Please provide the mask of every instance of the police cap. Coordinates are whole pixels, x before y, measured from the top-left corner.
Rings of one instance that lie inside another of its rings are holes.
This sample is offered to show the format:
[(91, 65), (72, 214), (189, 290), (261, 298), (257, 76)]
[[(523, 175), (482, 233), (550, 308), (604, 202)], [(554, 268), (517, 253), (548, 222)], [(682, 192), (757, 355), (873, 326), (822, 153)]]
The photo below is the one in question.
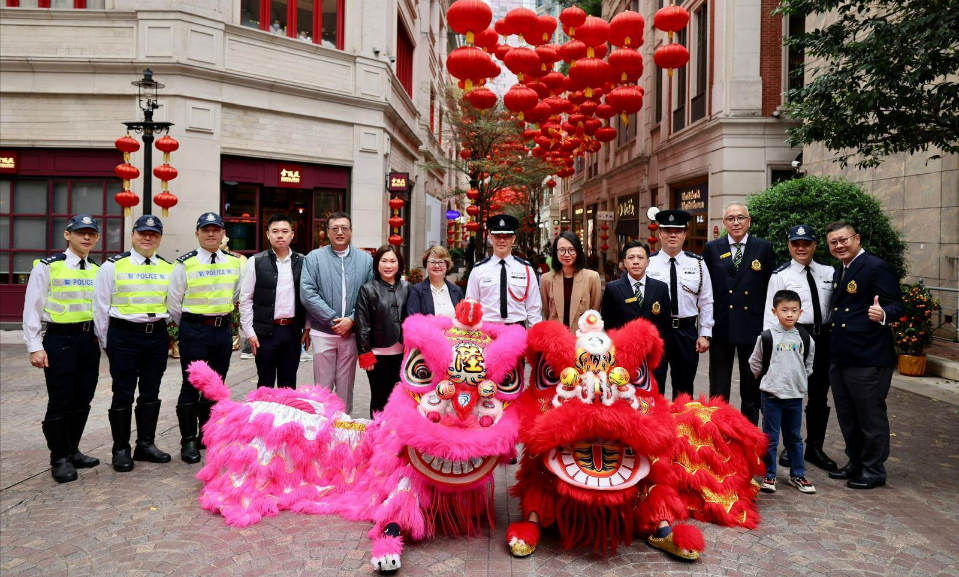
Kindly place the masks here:
[(84, 229), (91, 229), (98, 233), (100, 232), (99, 222), (95, 218), (88, 214), (80, 214), (72, 217), (68, 222), (66, 227), (66, 231), (74, 231)]
[(817, 241), (813, 228), (806, 224), (801, 224), (790, 228), (788, 235), (788, 241), (790, 242), (798, 240), (805, 240), (815, 242)]
[(656, 220), (660, 228), (686, 228), (692, 216), (687, 211), (681, 210), (661, 210), (656, 215)]
[(153, 215), (143, 215), (137, 219), (134, 225), (133, 230), (138, 232), (151, 231), (161, 234), (163, 234), (163, 226), (161, 220), (157, 217)]
[(218, 226), (221, 228), (225, 228), (223, 218), (215, 212), (207, 212), (202, 214), (201, 214), (197, 221), (196, 230), (198, 230), (202, 227), (210, 225)]
[(516, 217), (507, 214), (493, 215), (486, 221), (486, 226), (490, 234), (509, 235), (515, 235), (520, 223)]

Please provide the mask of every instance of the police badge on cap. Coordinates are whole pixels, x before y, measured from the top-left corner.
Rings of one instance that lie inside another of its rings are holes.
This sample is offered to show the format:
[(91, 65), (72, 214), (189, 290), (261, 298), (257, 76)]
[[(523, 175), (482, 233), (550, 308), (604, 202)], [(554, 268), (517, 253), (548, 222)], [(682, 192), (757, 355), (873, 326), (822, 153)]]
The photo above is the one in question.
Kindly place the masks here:
[(490, 234), (509, 235), (515, 235), (519, 225), (519, 220), (515, 217), (505, 214), (491, 216), (487, 221), (486, 226)]
[(687, 211), (681, 210), (660, 210), (655, 217), (660, 228), (681, 228), (685, 229), (691, 219), (691, 215)]
[(224, 223), (220, 215), (212, 212), (207, 212), (200, 215), (197, 222), (196, 229), (198, 230), (202, 227), (211, 225), (221, 227), (219, 228), (224, 228)]
[(101, 231), (97, 220), (88, 214), (81, 214), (73, 217), (69, 220), (66, 227), (66, 231), (74, 231), (84, 229), (90, 229), (98, 233)]
[(140, 232), (147, 231), (151, 231), (156, 232), (162, 235), (163, 231), (163, 227), (162, 223), (158, 217), (151, 215), (143, 215), (137, 219), (134, 225), (134, 231)]
[(811, 226), (805, 224), (801, 224), (790, 228), (788, 235), (788, 241), (805, 240), (813, 242), (817, 240)]

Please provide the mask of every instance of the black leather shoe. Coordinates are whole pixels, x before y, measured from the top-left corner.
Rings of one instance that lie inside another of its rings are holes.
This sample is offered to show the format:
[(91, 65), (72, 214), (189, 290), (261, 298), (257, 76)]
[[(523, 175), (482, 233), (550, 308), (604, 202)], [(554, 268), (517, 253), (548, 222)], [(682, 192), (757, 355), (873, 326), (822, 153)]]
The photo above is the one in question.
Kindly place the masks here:
[(116, 472), (127, 472), (132, 471), (134, 467), (134, 463), (131, 457), (131, 449), (129, 444), (131, 427), (132, 414), (133, 412), (131, 407), (125, 407), (117, 409), (110, 409), (108, 413), (113, 440), (112, 453), (112, 466)]
[(133, 454), (133, 459), (137, 461), (143, 461), (157, 463), (166, 463), (170, 462), (172, 458), (169, 454), (162, 451), (153, 443), (146, 443), (138, 439)]
[(780, 455), (778, 461), (778, 465), (781, 467), (787, 468), (791, 466), (788, 454), (785, 450)]
[(837, 471), (838, 465), (823, 452), (822, 448), (809, 446), (805, 453), (805, 461), (814, 465), (826, 471), (831, 472)]
[(828, 476), (833, 479), (847, 480), (856, 478), (861, 475), (861, 468), (848, 463), (844, 468), (834, 471), (828, 472)]
[(112, 467), (117, 472), (128, 472), (133, 470), (134, 466), (134, 462), (131, 456), (131, 451), (129, 447), (125, 448), (117, 449), (112, 450)]
[(78, 477), (76, 470), (70, 459), (70, 445), (67, 418), (60, 418), (43, 421), (42, 427), (50, 452), (51, 475), (57, 483), (63, 483), (75, 481)]
[(171, 456), (157, 448), (154, 442), (161, 401), (149, 402), (151, 403), (138, 403), (135, 409), (135, 414), (137, 426), (137, 438), (132, 458), (137, 461), (144, 461), (156, 463), (167, 463), (171, 461)]
[(79, 443), (86, 425), (90, 410), (90, 406), (71, 412), (69, 416), (69, 423), (71, 446), (71, 461), (75, 468), (92, 468), (100, 465), (100, 460), (94, 457), (83, 454), (78, 448)]
[(847, 486), (854, 489), (861, 489), (866, 490), (886, 485), (885, 479), (865, 474), (863, 474), (853, 479), (847, 481)]

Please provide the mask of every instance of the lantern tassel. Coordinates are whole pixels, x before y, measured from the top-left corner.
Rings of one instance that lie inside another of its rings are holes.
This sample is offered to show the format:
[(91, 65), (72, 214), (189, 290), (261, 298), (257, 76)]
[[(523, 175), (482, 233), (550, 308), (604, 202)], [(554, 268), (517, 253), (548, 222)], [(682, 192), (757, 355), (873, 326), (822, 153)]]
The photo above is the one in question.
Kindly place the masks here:
[(169, 216), (169, 209), (167, 208), (163, 208), (162, 211), (162, 215), (165, 219), (166, 218)]
[(132, 211), (131, 207), (124, 207), (124, 216), (127, 217), (131, 217), (132, 215)]

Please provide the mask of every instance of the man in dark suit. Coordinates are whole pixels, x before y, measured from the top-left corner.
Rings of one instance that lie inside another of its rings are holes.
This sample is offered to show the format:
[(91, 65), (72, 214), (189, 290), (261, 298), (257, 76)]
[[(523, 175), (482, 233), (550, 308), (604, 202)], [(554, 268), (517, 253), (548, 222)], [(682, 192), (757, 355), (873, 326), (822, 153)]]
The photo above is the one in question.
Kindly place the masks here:
[(741, 203), (731, 203), (725, 207), (723, 221), (728, 235), (707, 243), (704, 253), (704, 261), (709, 271), (713, 289), (715, 326), (712, 335), (709, 372), (710, 396), (722, 395), (728, 400), (730, 396), (733, 361), (738, 356), (739, 361), (741, 412), (756, 425), (759, 421), (760, 403), (758, 384), (750, 370), (748, 361), (762, 328), (765, 299), (769, 279), (775, 267), (773, 248), (769, 241), (748, 235), (751, 222), (747, 207)]
[[(626, 265), (626, 273), (620, 279), (608, 283), (602, 298), (601, 312), (606, 330), (618, 328), (637, 318), (645, 318), (656, 326), (662, 337), (670, 324), (671, 304), (668, 285), (645, 275), (649, 262), (649, 247), (639, 241), (635, 240), (625, 244), (624, 260)], [(660, 384), (660, 389), (663, 393), (664, 384)]]
[(842, 469), (829, 473), (830, 478), (847, 480), (849, 488), (870, 489), (886, 484), (886, 471), (884, 465), (890, 450), (890, 436), (886, 402), (896, 358), (892, 334), (886, 323), (904, 314), (900, 284), (896, 274), (887, 263), (862, 249), (860, 238), (853, 225), (839, 220), (827, 226), (826, 237), (830, 252), (844, 265), (834, 274), (834, 290), (832, 296), (832, 326), (830, 378), (838, 421), (846, 444), (846, 451), (849, 461)]

